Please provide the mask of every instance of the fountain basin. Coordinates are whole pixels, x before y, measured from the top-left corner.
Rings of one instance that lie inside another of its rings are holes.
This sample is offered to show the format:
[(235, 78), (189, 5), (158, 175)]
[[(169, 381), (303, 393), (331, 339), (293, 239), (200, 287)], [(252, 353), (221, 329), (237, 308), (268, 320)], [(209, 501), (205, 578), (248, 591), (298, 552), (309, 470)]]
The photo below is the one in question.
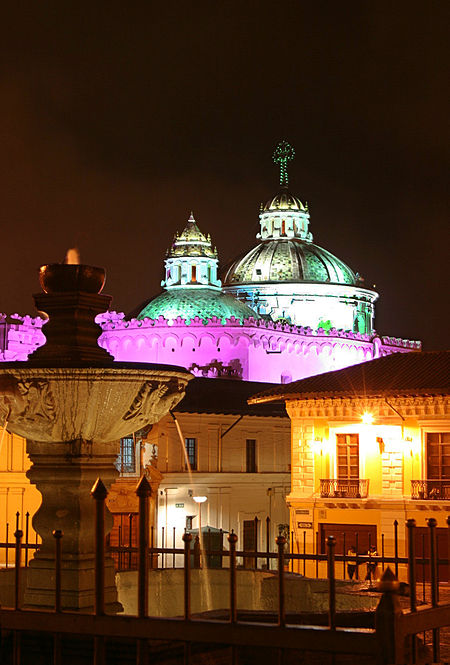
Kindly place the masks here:
[(0, 423), (8, 422), (8, 430), (25, 438), (47, 443), (80, 440), (104, 443), (119, 439), (149, 424), (156, 422), (180, 401), (183, 396), (185, 387), (192, 375), (182, 368), (171, 366), (128, 363), (115, 363), (113, 367), (34, 367), (26, 363), (3, 363), (0, 369)]
[[(62, 608), (72, 611), (92, 611), (94, 606), (95, 558), (94, 502), (90, 492), (95, 481), (100, 476), (107, 489), (118, 475), (114, 463), (119, 452), (121, 438), (159, 420), (182, 399), (187, 382), (194, 377), (184, 369), (172, 366), (125, 363), (96, 367), (80, 366), (75, 362), (72, 367), (36, 367), (30, 362), (2, 364), (0, 371), (0, 424), (7, 424), (8, 430), (27, 439), (27, 452), (33, 464), (26, 475), (42, 494), (42, 504), (33, 517), (33, 527), (43, 540), (29, 565), (24, 601), (28, 607), (53, 608), (55, 577), (55, 543), (52, 530), (62, 530)], [(114, 612), (120, 610), (114, 579), (114, 569), (111, 556), (105, 557), (105, 602), (107, 611)], [(105, 526), (107, 533), (112, 526), (112, 516), (106, 511)]]

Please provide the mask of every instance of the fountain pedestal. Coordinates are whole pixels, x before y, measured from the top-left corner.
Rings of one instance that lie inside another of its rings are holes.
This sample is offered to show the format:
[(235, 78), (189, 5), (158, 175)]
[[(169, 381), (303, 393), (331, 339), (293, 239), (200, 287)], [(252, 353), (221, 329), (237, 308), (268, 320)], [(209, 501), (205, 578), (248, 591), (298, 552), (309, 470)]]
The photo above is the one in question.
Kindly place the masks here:
[[(88, 611), (94, 608), (95, 502), (89, 492), (99, 476), (107, 489), (118, 474), (113, 464), (119, 451), (119, 440), (159, 420), (180, 401), (191, 375), (184, 369), (171, 366), (113, 362), (113, 358), (96, 344), (101, 328), (94, 321), (95, 315), (109, 304), (110, 297), (97, 294), (104, 282), (104, 271), (89, 266), (57, 265), (41, 267), (41, 282), (45, 293), (35, 296), (36, 305), (51, 316), (44, 328), (48, 343), (37, 350), (27, 362), (2, 363), (0, 367), (0, 424), (7, 422), (8, 430), (27, 439), (27, 451), (33, 464), (26, 475), (42, 494), (42, 504), (33, 518), (33, 526), (42, 539), (42, 546), (29, 564), (25, 602), (26, 606), (54, 608), (55, 588), (55, 543), (52, 530), (62, 530), (62, 609)], [(107, 556), (105, 563), (105, 604), (108, 611), (118, 611), (112, 559)], [(112, 526), (112, 517), (106, 509), (105, 524), (107, 532)]]
[[(53, 607), (55, 590), (55, 541), (52, 531), (59, 528), (63, 533), (62, 546), (62, 572), (63, 584), (61, 602), (64, 609), (72, 611), (90, 611), (94, 608), (95, 528), (95, 504), (90, 493), (96, 479), (100, 476), (107, 489), (118, 474), (113, 465), (119, 451), (119, 442), (109, 443), (86, 442), (81, 440), (48, 444), (27, 439), (27, 449), (32, 465), (27, 475), (43, 496), (42, 505), (33, 517), (33, 526), (43, 540), (39, 551), (30, 562), (24, 599), (25, 604), (30, 607)], [(114, 564), (112, 558), (107, 554), (105, 561), (105, 604), (107, 612), (117, 612), (120, 608), (116, 595)], [(112, 527), (112, 515), (105, 510), (105, 531), (109, 532)]]

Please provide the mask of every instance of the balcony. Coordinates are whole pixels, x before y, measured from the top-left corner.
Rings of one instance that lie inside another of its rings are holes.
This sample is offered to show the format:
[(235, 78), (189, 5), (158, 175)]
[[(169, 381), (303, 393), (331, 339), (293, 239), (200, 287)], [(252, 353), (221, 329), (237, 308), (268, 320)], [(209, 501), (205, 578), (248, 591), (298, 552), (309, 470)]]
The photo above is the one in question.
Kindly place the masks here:
[(435, 500), (450, 500), (450, 478), (446, 480), (411, 480), (411, 498), (418, 500), (422, 499)]
[(367, 498), (369, 487), (369, 479), (363, 479), (354, 478), (350, 479), (320, 479), (320, 496), (323, 498), (351, 498), (356, 499)]

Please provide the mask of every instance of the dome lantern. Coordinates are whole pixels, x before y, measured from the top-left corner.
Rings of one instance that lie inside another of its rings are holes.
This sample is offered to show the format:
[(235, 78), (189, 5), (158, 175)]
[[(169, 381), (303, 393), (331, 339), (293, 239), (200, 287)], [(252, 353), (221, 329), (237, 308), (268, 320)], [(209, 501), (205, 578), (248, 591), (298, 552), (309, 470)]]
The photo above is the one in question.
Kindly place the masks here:
[(181, 234), (175, 234), (173, 242), (166, 255), (165, 264), (165, 279), (160, 284), (167, 289), (179, 286), (208, 287), (220, 289), (221, 283), (217, 276), (218, 258), (217, 250), (212, 244), (210, 235), (206, 236), (201, 232), (191, 211), (186, 227)]
[(287, 163), (293, 160), (295, 155), (294, 149), (287, 141), (282, 141), (276, 146), (273, 156), (273, 161), (280, 166), (280, 190), (276, 195), (267, 201), (260, 211), (260, 232), (257, 236), (257, 239), (298, 238), (312, 243), (312, 235), (309, 231), (309, 215), (308, 206), (290, 192), (288, 188), (288, 176)]

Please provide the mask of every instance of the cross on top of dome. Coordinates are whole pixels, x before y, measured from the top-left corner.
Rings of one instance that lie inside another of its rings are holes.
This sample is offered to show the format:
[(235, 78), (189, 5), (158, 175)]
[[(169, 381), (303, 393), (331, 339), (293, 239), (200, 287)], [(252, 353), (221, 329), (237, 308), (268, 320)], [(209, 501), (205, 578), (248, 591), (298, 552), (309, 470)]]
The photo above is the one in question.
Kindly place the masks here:
[(292, 161), (295, 156), (295, 150), (287, 141), (283, 140), (278, 143), (273, 154), (273, 159), (274, 163), (279, 164), (280, 170), (280, 186), (288, 186), (288, 176), (287, 165), (288, 161)]

